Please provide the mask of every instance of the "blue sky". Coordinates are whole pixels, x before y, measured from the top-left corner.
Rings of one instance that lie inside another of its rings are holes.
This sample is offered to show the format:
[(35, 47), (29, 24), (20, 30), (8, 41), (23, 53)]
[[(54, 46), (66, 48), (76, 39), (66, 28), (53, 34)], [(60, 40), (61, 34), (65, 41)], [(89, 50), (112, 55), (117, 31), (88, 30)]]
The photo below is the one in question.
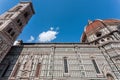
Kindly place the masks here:
[[(99, 19), (112, 19), (110, 18), (120, 19), (120, 0), (32, 0), (35, 11), (35, 15), (34, 15), (26, 26), (23, 31), (18, 38), (18, 39), (22, 39), (25, 42), (80, 42), (80, 38), (84, 30), (85, 25), (87, 25), (88, 21), (88, 19), (92, 20)], [(14, 6), (19, 3), (19, 0), (0, 0), (0, 15)]]

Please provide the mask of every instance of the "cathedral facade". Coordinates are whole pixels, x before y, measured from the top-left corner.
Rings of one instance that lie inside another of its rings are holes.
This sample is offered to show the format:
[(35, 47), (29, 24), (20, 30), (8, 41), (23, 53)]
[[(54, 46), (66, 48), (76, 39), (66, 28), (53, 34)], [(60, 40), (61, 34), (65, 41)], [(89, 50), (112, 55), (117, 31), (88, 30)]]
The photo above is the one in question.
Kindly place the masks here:
[(85, 28), (84, 32), (81, 38), (81, 43), (23, 43), (20, 39), (15, 46), (13, 43), (22, 30), (34, 13), (33, 7), (31, 2), (22, 2), (17, 5), (2, 15), (0, 17), (0, 80), (120, 80), (120, 20), (111, 19), (105, 20), (99, 20), (89, 21)]

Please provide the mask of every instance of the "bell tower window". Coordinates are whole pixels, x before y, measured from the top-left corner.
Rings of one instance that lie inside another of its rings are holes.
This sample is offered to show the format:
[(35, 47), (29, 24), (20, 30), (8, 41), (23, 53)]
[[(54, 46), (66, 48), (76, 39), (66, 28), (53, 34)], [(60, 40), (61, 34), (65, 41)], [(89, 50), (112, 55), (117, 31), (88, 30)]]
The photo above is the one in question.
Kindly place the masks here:
[(17, 22), (19, 26), (22, 26), (22, 23), (20, 19), (18, 19)]
[(20, 19), (18, 19), (17, 22), (18, 24), (20, 21)]
[(13, 37), (15, 35), (15, 31), (14, 33), (13, 28), (9, 28), (7, 32), (8, 33)]
[(10, 29), (6, 32), (11, 33), (11, 31), (14, 29), (10, 28)]
[(22, 26), (22, 22), (21, 23), (20, 21), (19, 26)]
[(67, 73), (68, 73), (68, 66), (67, 61), (67, 57), (64, 57), (64, 72)]
[(12, 32), (11, 34), (12, 38), (15, 34), (15, 32)]
[(29, 14), (28, 12), (25, 12), (24, 15), (25, 18), (27, 18)]

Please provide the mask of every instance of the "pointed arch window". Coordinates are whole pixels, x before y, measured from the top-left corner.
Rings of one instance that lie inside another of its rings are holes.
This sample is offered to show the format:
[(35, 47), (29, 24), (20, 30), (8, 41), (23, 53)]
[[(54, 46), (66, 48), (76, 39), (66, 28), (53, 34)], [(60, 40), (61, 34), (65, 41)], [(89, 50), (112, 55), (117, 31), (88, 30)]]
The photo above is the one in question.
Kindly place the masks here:
[(13, 29), (11, 28), (9, 28), (7, 32), (10, 33), (11, 33)]
[(92, 62), (94, 66), (97, 73), (100, 74), (100, 71), (96, 62), (95, 59), (92, 59)]
[(64, 59), (64, 72), (67, 73), (68, 73), (68, 68), (67, 57), (62, 58)]
[(25, 12), (24, 15), (25, 18), (27, 18), (29, 14), (28, 12)]
[(15, 34), (15, 33), (14, 30), (11, 34), (12, 38)]
[(35, 77), (39, 77), (40, 73), (41, 63), (38, 63), (36, 68)]

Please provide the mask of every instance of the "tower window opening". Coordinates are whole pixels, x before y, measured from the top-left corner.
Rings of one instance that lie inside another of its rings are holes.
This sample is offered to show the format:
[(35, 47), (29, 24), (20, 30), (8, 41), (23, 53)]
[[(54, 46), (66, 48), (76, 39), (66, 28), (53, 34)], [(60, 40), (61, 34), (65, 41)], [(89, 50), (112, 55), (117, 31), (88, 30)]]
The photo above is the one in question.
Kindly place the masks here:
[(19, 26), (22, 26), (22, 22), (21, 23), (20, 21)]
[(18, 19), (17, 22), (18, 24), (20, 21), (20, 19)]
[(14, 29), (10, 28), (10, 29), (6, 32), (11, 33), (11, 31)]
[(39, 77), (40, 73), (41, 63), (38, 63), (36, 69), (35, 77)]
[(27, 18), (29, 14), (28, 12), (25, 12), (24, 15), (25, 18)]
[(11, 34), (12, 38), (15, 34), (15, 32), (12, 32)]
[(92, 61), (92, 62), (94, 66), (97, 73), (99, 74), (100, 72), (96, 62), (93, 58)]
[(64, 72), (67, 73), (68, 73), (68, 66), (67, 61), (67, 57), (64, 57)]
[(97, 32), (96, 35), (98, 37), (99, 37), (103, 34), (101, 32)]

